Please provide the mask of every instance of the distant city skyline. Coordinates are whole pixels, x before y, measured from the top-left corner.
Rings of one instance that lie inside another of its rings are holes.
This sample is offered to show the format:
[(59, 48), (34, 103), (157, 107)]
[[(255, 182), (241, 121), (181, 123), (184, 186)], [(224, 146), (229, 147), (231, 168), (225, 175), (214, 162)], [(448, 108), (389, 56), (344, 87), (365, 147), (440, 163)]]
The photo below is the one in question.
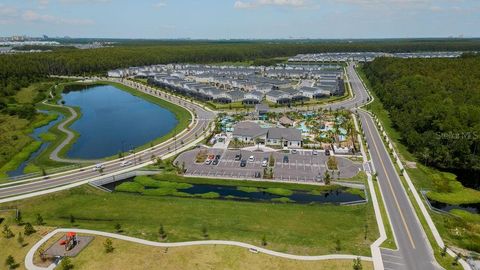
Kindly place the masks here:
[(24, 35), (38, 37), (43, 35), (99, 38), (192, 39), (346, 39), (373, 38), (411, 38), (434, 37), (480, 37), (480, 1), (474, 0), (239, 0), (206, 0), (198, 1), (176, 0), (146, 0), (133, 3), (125, 0), (3, 0), (0, 4), (0, 36)]

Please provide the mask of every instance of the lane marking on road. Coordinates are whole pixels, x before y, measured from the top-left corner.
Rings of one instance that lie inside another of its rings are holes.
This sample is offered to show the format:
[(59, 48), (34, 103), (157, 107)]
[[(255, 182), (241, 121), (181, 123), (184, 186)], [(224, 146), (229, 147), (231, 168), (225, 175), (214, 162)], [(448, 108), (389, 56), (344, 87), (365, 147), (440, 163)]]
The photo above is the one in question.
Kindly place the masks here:
[(390, 179), (386, 170), (386, 167), (383, 161), (384, 160), (380, 158), (380, 152), (378, 148), (374, 138), (373, 137), (373, 133), (370, 128), (370, 126), (367, 119), (365, 122), (368, 130), (372, 137), (373, 144), (376, 151), (386, 177), (392, 194), (396, 205), (400, 214), (403, 224), (405, 228), (411, 244), (412, 244), (413, 249), (416, 249), (415, 242), (414, 244), (413, 238), (410, 231), (405, 219), (403, 212), (399, 204)]

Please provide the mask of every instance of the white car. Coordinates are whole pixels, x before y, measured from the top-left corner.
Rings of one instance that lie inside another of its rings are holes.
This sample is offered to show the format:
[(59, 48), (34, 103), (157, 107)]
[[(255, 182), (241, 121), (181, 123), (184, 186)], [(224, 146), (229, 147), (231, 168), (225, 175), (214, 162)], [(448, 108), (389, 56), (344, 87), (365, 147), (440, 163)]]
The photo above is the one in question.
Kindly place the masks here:
[(268, 158), (265, 158), (262, 162), (262, 167), (267, 167), (268, 163)]
[(313, 150), (312, 153), (312, 155), (318, 155), (318, 151), (317, 150)]
[(130, 161), (124, 161), (119, 165), (122, 167), (128, 166), (132, 164), (132, 162)]
[(102, 164), (97, 164), (97, 166), (96, 164), (94, 168), (93, 166), (93, 171), (97, 171), (104, 168), (104, 165)]
[(251, 155), (248, 160), (250, 162), (254, 162), (255, 161), (255, 157), (252, 155)]

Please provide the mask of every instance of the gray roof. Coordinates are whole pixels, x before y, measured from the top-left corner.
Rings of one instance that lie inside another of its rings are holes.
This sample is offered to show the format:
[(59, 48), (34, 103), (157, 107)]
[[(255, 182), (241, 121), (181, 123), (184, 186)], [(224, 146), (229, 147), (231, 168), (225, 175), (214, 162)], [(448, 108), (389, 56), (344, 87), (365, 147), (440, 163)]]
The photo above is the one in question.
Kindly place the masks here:
[(255, 108), (257, 112), (260, 111), (264, 111), (268, 112), (269, 110), (269, 106), (266, 104), (257, 104), (255, 107)]
[(285, 92), (277, 90), (274, 90), (269, 92), (265, 95), (278, 98), (279, 97), (286, 94)]
[(227, 92), (227, 93), (232, 99), (233, 100), (240, 100), (244, 98), (244, 92), (239, 90), (235, 90), (231, 91)]
[(291, 141), (300, 141), (302, 140), (301, 131), (297, 129), (293, 128), (269, 128), (268, 131), (267, 138), (270, 139), (277, 139), (277, 140), (281, 139)]
[(264, 135), (267, 133), (268, 129), (264, 128), (262, 128), (257, 124), (253, 122), (245, 121), (244, 122), (240, 122), (235, 125), (234, 127), (233, 136), (237, 136), (252, 137), (252, 138)]

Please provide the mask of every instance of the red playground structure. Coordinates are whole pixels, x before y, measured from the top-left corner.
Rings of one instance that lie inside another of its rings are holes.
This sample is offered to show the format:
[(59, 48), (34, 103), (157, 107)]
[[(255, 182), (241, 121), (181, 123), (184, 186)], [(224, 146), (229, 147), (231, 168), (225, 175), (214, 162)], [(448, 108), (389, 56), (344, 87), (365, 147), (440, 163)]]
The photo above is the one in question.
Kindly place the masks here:
[(64, 245), (66, 251), (69, 251), (75, 247), (77, 243), (77, 239), (76, 234), (75, 232), (69, 232), (65, 235), (65, 239), (60, 241), (60, 245)]

